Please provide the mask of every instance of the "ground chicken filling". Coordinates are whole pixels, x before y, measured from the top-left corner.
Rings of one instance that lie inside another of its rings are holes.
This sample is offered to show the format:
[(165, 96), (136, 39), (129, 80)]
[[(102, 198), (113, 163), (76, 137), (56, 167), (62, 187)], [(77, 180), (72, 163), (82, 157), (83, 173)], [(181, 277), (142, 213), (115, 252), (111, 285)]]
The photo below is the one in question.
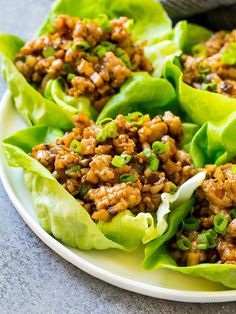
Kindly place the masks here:
[(236, 98), (236, 29), (229, 33), (224, 31), (218, 32), (212, 35), (209, 40), (193, 47), (192, 51), (194, 55), (182, 55), (183, 73), (183, 78), (184, 82), (198, 89), (206, 90), (224, 95), (230, 97)]
[(105, 15), (103, 15), (94, 20), (81, 20), (78, 18), (62, 15), (57, 17), (54, 24), (55, 30), (51, 33), (44, 35), (39, 38), (26, 43), (17, 54), (15, 60), (16, 67), (39, 92), (44, 93), (47, 83), (52, 79), (59, 77), (63, 78), (64, 90), (68, 95), (78, 97), (82, 95), (88, 97), (96, 110), (101, 111), (104, 106), (111, 96), (117, 92), (126, 79), (131, 77), (133, 71), (143, 71), (152, 72), (152, 66), (148, 59), (145, 57), (143, 48), (144, 44), (140, 45), (135, 44), (128, 29), (130, 22), (126, 17), (115, 19), (109, 21)]
[(155, 212), (161, 202), (161, 194), (165, 192), (174, 193), (180, 185), (194, 175), (196, 171), (192, 166), (189, 155), (179, 148), (183, 133), (183, 128), (179, 118), (175, 116), (170, 112), (166, 112), (163, 116), (157, 116), (152, 119), (147, 115), (136, 113), (129, 114), (128, 116), (118, 115), (115, 120), (105, 119), (97, 125), (83, 115), (74, 115), (75, 128), (52, 144), (40, 144), (33, 148), (31, 155), (47, 168), (64, 187), (70, 193), (74, 196), (89, 213), (94, 220), (109, 221), (115, 215), (128, 209), (133, 213), (146, 212)]
[(169, 241), (169, 246), (172, 256), (180, 266), (190, 266), (202, 263), (236, 264), (236, 173), (235, 165), (229, 164), (222, 166), (218, 166), (212, 165), (206, 166), (207, 176), (195, 193), (196, 199), (196, 203), (192, 215), (184, 220), (176, 237)]

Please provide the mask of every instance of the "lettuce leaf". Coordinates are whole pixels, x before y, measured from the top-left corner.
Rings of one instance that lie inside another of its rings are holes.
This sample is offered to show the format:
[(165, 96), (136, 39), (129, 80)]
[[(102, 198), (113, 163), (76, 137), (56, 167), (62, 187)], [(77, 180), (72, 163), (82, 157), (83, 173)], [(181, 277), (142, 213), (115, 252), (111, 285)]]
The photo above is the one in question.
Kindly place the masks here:
[(57, 104), (67, 112), (69, 113), (69, 116), (73, 115), (79, 112), (79, 113), (87, 115), (90, 119), (96, 120), (98, 113), (92, 106), (88, 97), (84, 96), (76, 97), (72, 97), (66, 94), (63, 90), (63, 83), (62, 83), (60, 78), (58, 78), (49, 81), (46, 86), (45, 93), (44, 97), (50, 100), (51, 100)]
[(25, 182), (32, 195), (32, 200), (37, 217), (41, 226), (48, 232), (61, 241), (71, 246), (87, 250), (94, 248), (99, 249), (116, 248), (128, 251), (132, 251), (138, 248), (141, 242), (150, 233), (149, 229), (153, 231), (154, 219), (150, 213), (141, 213), (134, 215), (128, 210), (117, 215), (109, 223), (101, 222), (97, 224), (93, 222), (88, 213), (78, 202), (78, 201), (63, 188), (46, 168), (36, 160), (27, 154), (32, 151), (32, 147), (40, 143), (46, 143), (51, 142), (63, 135), (61, 130), (45, 126), (35, 126), (18, 132), (3, 141), (3, 145), (4, 153), (9, 165), (13, 167), (22, 167), (25, 171)]
[(171, 82), (176, 91), (180, 107), (184, 111), (186, 115), (188, 120), (197, 124), (202, 125), (208, 121), (216, 122), (221, 120), (227, 117), (236, 110), (236, 99), (229, 98), (219, 94), (201, 90), (196, 89), (190, 86), (183, 82), (183, 76), (181, 71), (178, 66), (169, 61), (168, 61), (163, 71), (164, 76), (167, 80)]
[(176, 193), (175, 194), (163, 193), (161, 197), (162, 198), (162, 202), (157, 211), (157, 220), (156, 233), (156, 237), (160, 237), (168, 228), (168, 224), (167, 219), (169, 213), (180, 205), (186, 203), (192, 196), (194, 192), (201, 184), (205, 178), (205, 172), (200, 172), (193, 177), (188, 180), (182, 185), (180, 187)]
[(153, 270), (165, 268), (180, 272), (184, 274), (193, 276), (202, 277), (212, 281), (221, 283), (227, 287), (235, 289), (236, 287), (236, 265), (230, 264), (209, 264), (205, 263), (194, 266), (189, 266), (183, 267), (177, 266), (176, 262), (171, 256), (168, 250), (166, 243), (169, 240), (174, 237), (178, 229), (180, 223), (188, 214), (190, 212), (194, 202), (193, 200), (181, 205), (169, 214), (168, 221), (169, 226), (168, 231), (159, 238), (147, 244), (145, 248), (145, 257), (142, 264), (146, 270)]
[[(95, 18), (101, 13), (106, 14), (110, 18), (122, 16), (127, 16), (134, 21), (131, 31), (136, 41), (140, 41), (147, 40), (148, 45), (146, 52), (147, 56), (152, 60), (154, 68), (154, 76), (160, 76), (166, 60), (171, 59), (175, 56), (180, 54), (180, 51), (171, 40), (173, 36), (171, 22), (166, 13), (160, 4), (153, 0), (142, 1), (140, 0), (128, 0), (116, 1), (100, 0), (95, 2), (90, 0), (62, 0), (54, 2), (47, 18), (44, 24), (38, 33), (39, 36), (53, 30), (53, 21), (58, 14), (66, 14), (83, 18)], [(58, 80), (54, 81), (44, 97), (35, 90), (25, 79), (15, 66), (14, 61), (15, 55), (24, 44), (22, 40), (14, 36), (8, 35), (0, 35), (0, 52), (3, 57), (3, 69), (4, 77), (8, 84), (14, 100), (17, 110), (29, 125), (45, 125), (57, 127), (66, 130), (72, 126), (71, 121), (71, 116), (77, 113), (86, 113), (91, 119), (96, 119), (97, 114), (86, 97), (80, 97), (77, 99), (64, 94)], [(162, 97), (160, 91), (153, 91), (153, 82), (145, 74), (139, 79), (147, 80), (141, 87), (145, 88), (142, 93), (148, 96), (147, 104), (142, 97), (143, 108), (153, 104), (160, 99), (159, 107), (166, 105), (174, 96), (170, 86), (162, 80), (157, 86), (166, 91)], [(116, 94), (115, 100), (111, 101), (112, 113), (114, 108), (114, 102), (117, 102), (126, 107), (132, 107), (136, 99), (137, 87), (131, 82), (129, 88), (129, 92), (125, 95)], [(123, 107), (118, 106), (115, 112), (119, 111), (123, 111)], [(137, 76), (134, 75), (133, 81), (137, 82)], [(106, 114), (106, 110), (110, 108), (108, 104), (105, 110), (104, 117)]]
[(218, 164), (216, 165), (224, 164), (232, 159), (236, 154), (236, 144), (235, 140), (236, 128), (236, 113), (232, 112), (227, 118), (217, 122), (208, 122), (204, 124), (194, 137), (191, 144), (190, 152), (194, 165), (198, 167), (202, 167), (206, 164), (213, 163)]
[(9, 35), (0, 35), (0, 53), (2, 56), (2, 64), (3, 76), (7, 83), (13, 97), (16, 109), (29, 125), (40, 124), (45, 124), (49, 126), (59, 127), (64, 130), (70, 129), (73, 125), (71, 119), (71, 115), (79, 111), (70, 106), (61, 106), (51, 101), (46, 99), (31, 86), (26, 80), (22, 74), (18, 71), (13, 62), (16, 53), (22, 46), (24, 44), (22, 40), (15, 36)]
[(125, 114), (129, 113), (133, 111), (139, 111), (143, 113), (148, 113), (152, 116), (162, 113), (167, 109), (177, 113), (178, 109), (175, 105), (175, 101), (176, 97), (175, 92), (173, 88), (170, 83), (166, 80), (158, 78), (154, 78), (145, 72), (139, 72), (133, 74), (132, 78), (128, 79), (125, 83), (121, 88), (119, 93), (113, 96), (108, 102), (103, 109), (98, 118), (98, 122), (99, 121), (106, 117), (114, 118), (120, 113)]
[(72, 16), (77, 16), (81, 18), (96, 18), (98, 14), (106, 14), (109, 18), (113, 18), (122, 16), (126, 16), (130, 19), (134, 19), (134, 24), (132, 29), (132, 33), (135, 40), (140, 41), (147, 40), (149, 44), (154, 43), (167, 36), (172, 32), (172, 23), (161, 5), (153, 0), (148, 0), (144, 1), (140, 0), (100, 0), (96, 1), (90, 0), (58, 0), (54, 2), (46, 20), (37, 34), (42, 35), (52, 30), (54, 18), (61, 14), (66, 14)]
[(109, 222), (104, 222), (94, 223), (87, 212), (78, 202), (75, 198), (66, 191), (46, 168), (36, 160), (29, 155), (33, 146), (42, 143), (49, 143), (62, 136), (63, 132), (61, 130), (45, 126), (35, 126), (22, 130), (7, 138), (3, 142), (4, 153), (9, 165), (15, 167), (22, 167), (25, 171), (25, 181), (28, 188), (30, 190), (35, 211), (40, 224), (45, 230), (64, 243), (83, 249), (98, 248), (96, 249), (115, 248), (130, 251), (137, 249), (141, 242), (147, 243), (159, 236), (163, 231), (162, 222), (165, 223), (169, 209), (173, 209), (181, 203), (190, 199), (194, 190), (200, 185), (202, 174), (199, 174), (188, 181), (173, 195), (163, 193), (163, 200), (164, 206), (160, 207), (161, 213), (157, 209), (157, 215), (149, 213), (140, 213), (136, 215), (127, 210), (118, 214)]
[(181, 28), (182, 34), (181, 32), (182, 40), (182, 49), (184, 53), (191, 53), (192, 51), (193, 46), (207, 40), (211, 35), (212, 33), (213, 32), (199, 25), (188, 23), (185, 22), (185, 25), (182, 25), (182, 30)]

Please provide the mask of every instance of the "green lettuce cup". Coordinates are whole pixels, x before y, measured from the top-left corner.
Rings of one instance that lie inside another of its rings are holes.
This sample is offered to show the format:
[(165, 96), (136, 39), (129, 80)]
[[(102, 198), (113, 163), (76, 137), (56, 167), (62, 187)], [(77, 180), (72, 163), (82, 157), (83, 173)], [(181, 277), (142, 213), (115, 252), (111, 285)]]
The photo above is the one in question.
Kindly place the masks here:
[[(214, 123), (227, 118), (230, 114), (236, 110), (236, 101), (234, 98), (230, 98), (223, 95), (204, 90), (197, 89), (187, 84), (183, 80), (182, 67), (180, 61), (177, 56), (174, 61), (167, 62), (163, 70), (163, 76), (171, 82), (176, 91), (177, 96), (180, 108), (186, 114), (186, 119), (199, 125), (203, 125), (205, 122), (210, 121)], [(212, 32), (202, 27), (182, 21), (179, 23), (178, 32), (178, 36), (183, 53), (191, 54), (194, 46), (206, 40), (211, 36)]]
[(62, 242), (71, 246), (87, 250), (94, 248), (99, 249), (115, 248), (128, 251), (132, 251), (138, 248), (141, 243), (145, 244), (162, 235), (168, 228), (168, 224), (167, 219), (170, 212), (182, 206), (189, 207), (189, 202), (195, 189), (199, 186), (204, 179), (205, 173), (200, 173), (185, 182), (174, 194), (162, 193), (162, 202), (159, 208), (154, 213), (146, 212), (142, 212), (135, 214), (128, 209), (117, 214), (108, 222), (100, 220), (98, 222), (94, 222), (85, 208), (68, 192), (64, 188), (46, 168), (29, 154), (34, 146), (43, 143), (52, 143), (64, 134), (61, 130), (46, 126), (34, 126), (18, 132), (3, 140), (3, 147), (4, 153), (9, 165), (13, 167), (20, 167), (24, 169), (24, 176), (26, 185), (31, 194), (34, 209), (40, 225), (49, 233)]
[(145, 257), (142, 264), (145, 270), (170, 269), (188, 275), (192, 276), (201, 277), (212, 281), (221, 283), (227, 287), (234, 289), (236, 288), (236, 264), (214, 264), (204, 263), (192, 266), (178, 266), (176, 262), (172, 257), (169, 251), (166, 243), (173, 238), (176, 234), (179, 226), (184, 218), (191, 212), (194, 201), (192, 198), (187, 205), (187, 203), (180, 206), (171, 212), (168, 217), (168, 230), (160, 237), (152, 241), (145, 246)]
[[(102, 14), (106, 16), (110, 19), (122, 16), (126, 16), (133, 22), (131, 26), (131, 32), (133, 37), (137, 43), (147, 40), (147, 44), (145, 52), (147, 57), (151, 60), (154, 70), (153, 75), (157, 77), (161, 75), (162, 69), (165, 63), (166, 59), (171, 58), (181, 53), (180, 49), (174, 44), (173, 39), (174, 35), (170, 20), (161, 5), (152, 0), (144, 1), (108, 1), (104, 0), (97, 3), (93, 2), (89, 5), (87, 1), (63, 0), (55, 1), (43, 25), (38, 32), (36, 36), (42, 36), (49, 32), (53, 32), (53, 22), (57, 16), (63, 14), (88, 19), (93, 19)], [(19, 113), (29, 125), (46, 125), (66, 130), (72, 128), (71, 117), (79, 112), (85, 114), (91, 119), (96, 120), (98, 113), (93, 107), (89, 99), (85, 96), (75, 97), (67, 95), (63, 89), (61, 79), (56, 79), (48, 83), (44, 95), (40, 94), (33, 86), (29, 84), (25, 78), (17, 69), (14, 63), (16, 54), (24, 45), (24, 41), (15, 36), (2, 34), (0, 37), (0, 54), (2, 55), (3, 75), (11, 92), (16, 108)], [(132, 75), (125, 83), (121, 91), (114, 95), (108, 102), (105, 111), (100, 115), (105, 116), (107, 112), (113, 112), (115, 116), (118, 110), (127, 112), (131, 106), (140, 107), (139, 111), (148, 106), (156, 103), (161, 107), (172, 104), (175, 98), (175, 93), (173, 89), (167, 81), (157, 79), (147, 73), (137, 72)], [(165, 90), (164, 95), (161, 95), (160, 90)], [(160, 111), (154, 112), (154, 115)]]

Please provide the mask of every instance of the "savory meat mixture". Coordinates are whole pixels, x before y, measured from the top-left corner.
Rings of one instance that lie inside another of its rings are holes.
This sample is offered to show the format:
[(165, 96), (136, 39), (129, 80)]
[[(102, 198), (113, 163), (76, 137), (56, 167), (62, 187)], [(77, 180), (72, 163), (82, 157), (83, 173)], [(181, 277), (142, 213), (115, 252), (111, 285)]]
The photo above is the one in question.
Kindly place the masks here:
[(133, 213), (144, 212), (155, 212), (161, 202), (161, 194), (165, 192), (174, 193), (180, 185), (195, 174), (196, 170), (192, 167), (189, 155), (179, 148), (183, 133), (183, 128), (179, 118), (170, 112), (166, 112), (163, 116), (157, 116), (152, 119), (147, 115), (136, 112), (125, 116), (119, 114), (115, 120), (107, 118), (96, 124), (83, 115), (76, 115), (73, 119), (75, 127), (71, 132), (66, 134), (55, 142), (50, 144), (40, 144), (33, 148), (31, 155), (47, 168), (64, 187), (70, 193), (84, 206), (94, 220), (108, 221), (118, 213), (130, 209)]
[(236, 29), (231, 32), (220, 31), (214, 34), (207, 41), (193, 47), (192, 51), (193, 55), (182, 55), (183, 71), (183, 78), (184, 82), (198, 89), (206, 90), (224, 95), (230, 97), (236, 98)]
[(63, 78), (65, 92), (69, 95), (77, 97), (81, 95), (88, 96), (94, 108), (100, 111), (112, 95), (117, 92), (126, 79), (132, 75), (132, 71), (143, 71), (152, 72), (152, 66), (148, 59), (145, 57), (143, 47), (145, 43), (139, 45), (135, 43), (128, 29), (131, 22), (128, 18), (122, 17), (115, 19), (109, 21), (105, 15), (100, 15), (97, 19), (91, 20), (86, 19), (82, 20), (75, 17), (61, 15), (56, 18), (54, 25), (54, 31), (31, 41), (26, 43), (17, 54), (15, 60), (16, 67), (26, 78), (31, 83), (43, 94), (49, 80), (59, 77)]
[(235, 165), (229, 164), (222, 166), (210, 165), (206, 166), (207, 174), (206, 178), (196, 192), (196, 204), (191, 216), (185, 219), (182, 224), (181, 228), (176, 237), (169, 242), (169, 246), (172, 256), (180, 266), (190, 266), (202, 263), (222, 263), (220, 264), (236, 263), (236, 174)]

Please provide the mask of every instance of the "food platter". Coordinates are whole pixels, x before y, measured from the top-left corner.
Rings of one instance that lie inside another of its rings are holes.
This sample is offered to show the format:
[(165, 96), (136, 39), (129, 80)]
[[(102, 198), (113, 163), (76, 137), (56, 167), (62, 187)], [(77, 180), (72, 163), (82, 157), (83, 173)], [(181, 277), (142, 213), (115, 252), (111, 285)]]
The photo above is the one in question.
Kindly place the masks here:
[[(22, 169), (11, 168), (6, 164), (1, 149), (0, 162), (0, 167), (1, 179), (9, 197), (17, 210), (25, 222), (40, 239), (55, 252), (72, 264), (91, 275), (104, 281), (121, 288), (138, 293), (153, 297), (185, 302), (215, 302), (236, 301), (236, 290), (230, 290), (219, 284), (215, 283), (199, 278), (189, 277), (170, 270), (146, 271), (140, 266), (143, 256), (143, 251), (139, 250), (132, 253), (124, 253), (118, 250), (114, 250), (110, 249), (105, 251), (84, 251), (68, 247), (62, 244), (51, 236), (41, 228), (35, 217), (29, 193), (24, 185)], [(11, 100), (9, 92), (6, 92), (1, 102), (0, 109), (0, 134), (1, 140), (5, 137), (27, 126), (17, 114)]]

